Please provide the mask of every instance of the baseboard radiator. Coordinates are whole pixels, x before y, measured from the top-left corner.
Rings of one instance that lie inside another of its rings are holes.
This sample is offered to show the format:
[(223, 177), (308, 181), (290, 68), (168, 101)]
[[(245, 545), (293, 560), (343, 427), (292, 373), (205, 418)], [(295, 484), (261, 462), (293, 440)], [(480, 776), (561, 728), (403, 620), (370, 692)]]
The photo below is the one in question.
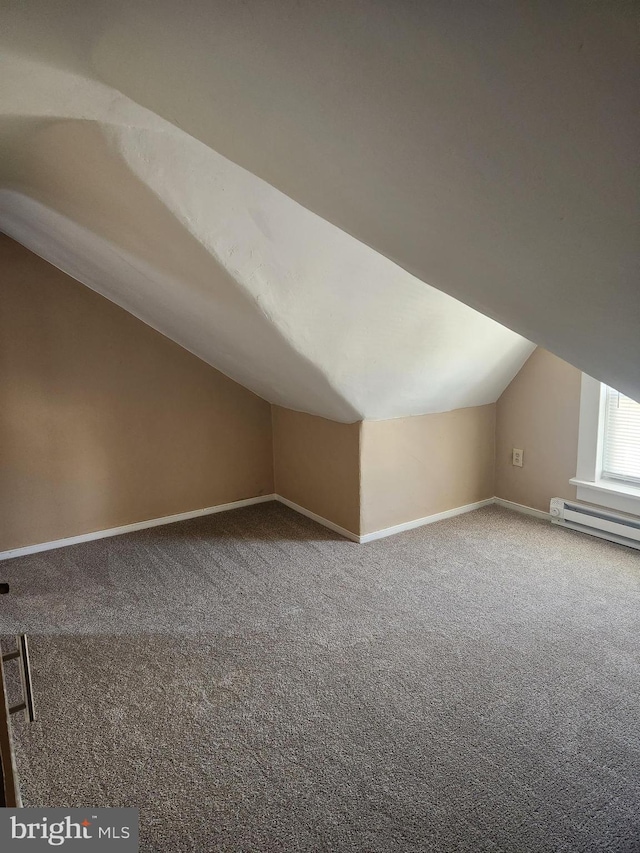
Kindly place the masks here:
[(552, 498), (550, 504), (550, 513), (552, 523), (628, 546), (640, 550), (640, 518), (599, 508), (584, 504), (559, 498)]

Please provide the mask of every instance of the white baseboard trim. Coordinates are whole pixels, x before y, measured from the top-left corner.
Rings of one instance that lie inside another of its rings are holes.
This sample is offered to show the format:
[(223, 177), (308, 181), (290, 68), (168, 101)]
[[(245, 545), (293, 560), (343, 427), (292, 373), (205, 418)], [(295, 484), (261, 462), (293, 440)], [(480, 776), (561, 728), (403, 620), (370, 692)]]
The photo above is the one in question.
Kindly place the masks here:
[(105, 529), (62, 539), (11, 549), (0, 553), (0, 561), (28, 555), (127, 533), (217, 513), (275, 500), (275, 494), (269, 494), (186, 512), (164, 517), (147, 520), (109, 529)]
[(548, 512), (543, 511), (524, 505), (497, 497), (492, 500), (495, 504), (504, 508), (541, 519), (546, 520), (550, 520), (551, 516)]
[(494, 503), (494, 498), (490, 498), (480, 501), (431, 515), (362, 535), (358, 538), (360, 543), (365, 543), (397, 534), (409, 530), (462, 514), (467, 513)]
[(304, 516), (356, 543), (360, 543), (362, 538), (356, 534), (305, 508), (277, 494), (274, 496), (275, 500)]
[(356, 534), (313, 512), (277, 494), (269, 494), (159, 518), (152, 519), (57, 540), (25, 546), (0, 552), (0, 561), (28, 555), (159, 526), (275, 500), (304, 516), (356, 543), (363, 544), (472, 511), (493, 504), (542, 519), (550, 520), (549, 513), (497, 497), (490, 498), (362, 535)]

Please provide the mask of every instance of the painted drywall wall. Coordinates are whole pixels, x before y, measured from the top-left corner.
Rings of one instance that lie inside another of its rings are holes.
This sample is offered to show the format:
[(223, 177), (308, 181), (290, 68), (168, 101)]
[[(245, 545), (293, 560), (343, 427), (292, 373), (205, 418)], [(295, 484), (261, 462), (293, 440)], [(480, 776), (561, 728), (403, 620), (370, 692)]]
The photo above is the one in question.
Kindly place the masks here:
[(270, 404), (235, 383), (115, 305), (75, 281), (7, 237), (0, 234), (0, 551), (48, 541), (273, 492)]
[[(556, 496), (575, 500), (576, 490), (568, 482), (576, 473), (581, 379), (581, 371), (541, 348), (537, 348), (497, 402), (496, 410), (496, 496), (548, 512), (550, 499)], [(512, 448), (524, 449), (524, 463), (522, 468), (512, 465)]]
[(425, 283), (190, 136), (107, 86), (40, 62), (28, 61), (8, 51), (0, 60), (0, 107), (8, 115), (0, 141), (0, 216), (1, 229), (269, 401), (342, 421), (444, 410), (496, 400), (533, 348), (528, 341)]
[(355, 534), (360, 534), (360, 424), (342, 424), (308, 414), (272, 406), (275, 485), (277, 494)]
[[(101, 120), (120, 118), (116, 91), (143, 105), (425, 281), (454, 296), (637, 399), (640, 394), (640, 291), (638, 287), (637, 186), (640, 111), (637, 104), (637, 4), (631, 1), (529, 3), (474, 0), (420, 3), (383, 2), (365, 5), (334, 0), (322, 2), (191, 0), (187, 13), (173, 0), (33, 0), (3, 3), (1, 26), (3, 47), (73, 77), (73, 87), (55, 86), (49, 110), (61, 115), (81, 97), (82, 78), (104, 83), (114, 101)], [(382, 355), (371, 371), (387, 391), (382, 373), (394, 363), (376, 326), (370, 337)], [(32, 98), (23, 72), (12, 91), (24, 106), (9, 111), (13, 128)], [(419, 408), (388, 407), (384, 412), (358, 408), (360, 416), (387, 417), (418, 412)], [(312, 295), (308, 304), (321, 329), (326, 325)], [(440, 383), (440, 372), (424, 369), (425, 384)], [(355, 293), (350, 274), (336, 287)], [(37, 122), (20, 123), (27, 142)], [(171, 180), (163, 157), (157, 171)], [(418, 388), (420, 357), (412, 370)], [(302, 407), (302, 397), (286, 404)]]
[(361, 532), (365, 534), (489, 498), (494, 496), (494, 460), (495, 404), (444, 413), (381, 421), (366, 421), (362, 425), (361, 466)]

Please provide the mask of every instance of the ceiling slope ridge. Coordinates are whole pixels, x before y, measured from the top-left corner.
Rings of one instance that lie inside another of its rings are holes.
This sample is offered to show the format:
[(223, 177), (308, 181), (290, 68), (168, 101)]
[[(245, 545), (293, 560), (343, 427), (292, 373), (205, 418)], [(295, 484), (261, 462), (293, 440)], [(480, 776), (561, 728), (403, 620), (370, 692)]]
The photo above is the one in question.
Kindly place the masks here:
[[(56, 70), (51, 84), (45, 63), (29, 63), (19, 103), (10, 100), (6, 108), (13, 117), (23, 103), (26, 122), (12, 149), (10, 134), (4, 142), (10, 166), (0, 177), (15, 195), (5, 197), (5, 230), (39, 254), (119, 304), (255, 393), (280, 405), (343, 421), (406, 416), (494, 402), (534, 346), (501, 325), (415, 278), (393, 262), (189, 135), (91, 80)], [(73, 257), (79, 245), (85, 256)], [(59, 90), (58, 104), (49, 102)]]
[[(356, 325), (366, 311), (366, 295), (380, 299), (382, 290), (390, 313), (394, 302), (406, 292), (411, 299), (433, 309), (430, 326), (448, 318), (448, 328), (437, 330), (440, 341), (448, 333), (456, 346), (465, 342), (464, 321), (470, 321), (480, 339), (485, 335), (497, 349), (486, 369), (495, 381), (495, 362), (513, 348), (518, 369), (534, 346), (500, 325), (413, 277), (384, 256), (354, 238), (191, 136), (153, 134), (155, 141), (177, 147), (166, 153), (154, 147), (152, 155), (124, 142), (126, 134), (120, 129), (121, 153), (128, 165), (234, 278), (252, 292), (264, 312), (302, 356), (307, 357), (313, 343), (307, 330), (315, 318), (306, 311), (296, 324), (289, 313), (324, 290), (333, 299), (346, 301), (344, 292), (335, 293), (336, 281), (341, 289), (357, 283), (344, 278), (341, 263), (378, 284), (377, 291), (370, 287), (351, 308), (350, 320)], [(163, 155), (177, 166), (186, 147), (189, 152), (183, 161), (189, 167), (172, 182), (157, 188), (157, 172), (151, 165), (162, 161)], [(454, 406), (493, 402), (512, 377), (513, 363), (506, 364), (507, 375), (489, 395), (452, 401)], [(215, 195), (206, 184), (211, 174), (224, 191), (224, 208), (214, 223), (210, 206)], [(390, 415), (365, 400), (355, 405), (361, 418)], [(398, 376), (389, 390), (396, 395), (403, 384), (414, 385), (414, 372)], [(237, 251), (237, 234), (242, 234), (252, 248), (248, 255)], [(327, 358), (326, 341), (322, 340), (314, 352), (316, 364)], [(239, 218), (231, 235), (221, 234), (222, 219), (226, 227), (235, 216)], [(322, 263), (308, 267), (308, 256), (322, 252)], [(440, 377), (429, 377), (434, 389), (447, 377), (444, 368)], [(434, 405), (444, 411), (452, 405), (445, 400)], [(357, 391), (352, 382), (348, 398), (353, 400)], [(476, 365), (476, 379), (482, 375), (483, 364)], [(198, 204), (201, 195), (207, 199), (207, 206)], [(200, 169), (192, 168), (196, 161), (204, 161)], [(332, 383), (341, 394), (344, 385)], [(308, 234), (313, 234), (314, 244), (309, 246)], [(278, 256), (267, 251), (275, 245)], [(348, 369), (343, 374), (348, 382), (351, 378)], [(435, 329), (423, 327), (425, 335)], [(283, 312), (283, 300), (289, 310)], [(297, 296), (303, 284), (301, 299)], [(396, 417), (408, 412), (398, 411)]]

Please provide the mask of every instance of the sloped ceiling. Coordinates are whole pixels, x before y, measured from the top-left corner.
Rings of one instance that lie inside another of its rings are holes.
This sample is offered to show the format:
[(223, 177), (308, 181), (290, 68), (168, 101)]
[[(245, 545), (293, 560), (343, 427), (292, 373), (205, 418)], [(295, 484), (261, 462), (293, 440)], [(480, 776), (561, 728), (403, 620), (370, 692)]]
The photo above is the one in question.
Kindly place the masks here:
[(532, 349), (524, 335), (632, 396), (640, 397), (640, 289), (637, 276), (635, 59), (632, 4), (437, 2), (208, 2), (11, 0), (3, 6), (0, 228), (269, 400), (339, 420), (393, 417), (479, 404), (496, 398)]

